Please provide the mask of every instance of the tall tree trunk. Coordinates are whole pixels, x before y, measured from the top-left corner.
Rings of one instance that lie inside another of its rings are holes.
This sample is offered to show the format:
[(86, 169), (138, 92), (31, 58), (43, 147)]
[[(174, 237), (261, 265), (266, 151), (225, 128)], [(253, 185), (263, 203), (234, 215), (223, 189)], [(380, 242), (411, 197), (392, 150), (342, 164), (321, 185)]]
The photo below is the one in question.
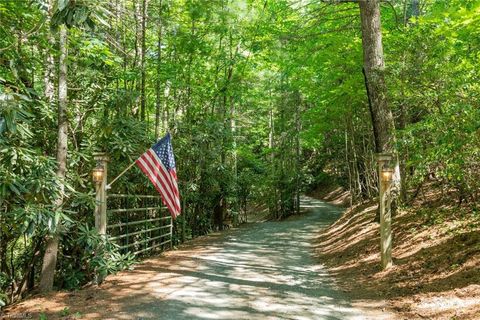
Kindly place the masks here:
[[(55, 47), (55, 41), (51, 32), (48, 32), (47, 36), (48, 46), (45, 50), (44, 65), (45, 66), (44, 73), (44, 95), (46, 99), (49, 104), (49, 107), (53, 107), (54, 95), (55, 95), (54, 80), (54, 68), (55, 70), (54, 58), (51, 49)], [(49, 25), (51, 20), (52, 12), (53, 5), (51, 4), (52, 0), (50, 0), (48, 6), (47, 25)]]
[[(114, 21), (115, 29), (115, 33), (114, 31), (116, 43), (121, 44), (120, 37), (121, 34), (119, 29), (120, 25), (119, 21), (121, 9), (120, 2), (119, 0), (115, 0), (115, 23)], [(117, 98), (120, 96), (120, 77), (116, 77), (115, 82), (115, 93), (117, 97), (115, 100), (115, 106), (117, 114), (117, 117), (120, 117), (120, 113), (121, 105), (125, 101), (120, 102), (120, 99)]]
[(140, 65), (141, 71), (141, 96), (140, 117), (143, 122), (146, 117), (146, 97), (145, 93), (146, 73), (145, 64), (146, 42), (146, 28), (147, 12), (148, 0), (143, 0), (142, 3), (141, 29), (141, 42), (140, 59), (141, 67)]
[(134, 51), (134, 58), (132, 62), (132, 66), (133, 70), (140, 70), (140, 80), (136, 75), (132, 83), (132, 91), (136, 91), (135, 94), (135, 99), (133, 103), (133, 114), (137, 119), (141, 119), (141, 100), (142, 96), (137, 94), (139, 91), (141, 94), (141, 81), (142, 75), (141, 68), (142, 60), (141, 56), (142, 46), (142, 15), (141, 0), (132, 0), (133, 8), (133, 13), (135, 26)]
[[(275, 125), (274, 110), (274, 106), (272, 98), (272, 88), (269, 89), (270, 101), (271, 101), (269, 113), (269, 124), (268, 122), (269, 130), (269, 139), (268, 143), (270, 155), (269, 156), (271, 172), (270, 172), (272, 179), (277, 173), (277, 169), (276, 171), (278, 159), (276, 159), (276, 152), (274, 151), (275, 143)], [(270, 198), (269, 213), (273, 215), (276, 219), (278, 216), (277, 186), (278, 185), (274, 184), (273, 193)]]
[(376, 150), (378, 153), (395, 151), (394, 121), (392, 113), (388, 106), (387, 99), (387, 88), (385, 83), (384, 72), (385, 67), (382, 40), (379, 0), (359, 1), (362, 29), (362, 38), (364, 62), (364, 71), (365, 75), (367, 92), (370, 104), (372, 121), (375, 136)]
[(160, 126), (161, 100), (161, 57), (162, 49), (161, 45), (162, 41), (162, 0), (159, 0), (158, 27), (157, 50), (157, 76), (155, 88), (156, 92), (155, 115), (155, 136), (157, 140), (159, 137)]
[(295, 210), (298, 215), (300, 213), (300, 209), (301, 175), (301, 148), (300, 143), (301, 121), (300, 117), (301, 113), (301, 97), (299, 92), (297, 92), (296, 110), (295, 115), (295, 126), (296, 130), (295, 135), (295, 139), (296, 159), (295, 163), (296, 171), (296, 187)]
[[(126, 48), (127, 44), (126, 35), (127, 34), (125, 26), (125, 19), (121, 19), (121, 39), (122, 51), (124, 52), (123, 57), (122, 63), (123, 73), (127, 75), (128, 61), (129, 56), (130, 55), (126, 54), (127, 49)], [(128, 111), (132, 109), (132, 102), (131, 95), (128, 89), (128, 82), (127, 77), (123, 77), (123, 84), (124, 96), (127, 97), (127, 105), (123, 105), (120, 110), (119, 116), (126, 116)], [(126, 12), (125, 4), (122, 0), (120, 9), (122, 12)]]
[[(192, 93), (191, 82), (191, 72), (194, 56), (194, 52), (195, 51), (191, 50), (188, 55), (187, 72), (187, 77), (186, 81), (187, 85), (186, 99), (187, 97), (186, 107), (186, 111), (185, 113), (187, 118), (189, 118), (191, 110), (190, 105), (191, 107), (191, 97)], [(192, 16), (190, 32), (190, 38), (193, 42), (196, 36), (195, 31), (195, 20), (193, 16)]]
[[(54, 74), (54, 60), (49, 48), (47, 48), (46, 51), (44, 65), (45, 65), (44, 76), (44, 95), (49, 104), (52, 104), (54, 97), (55, 92), (54, 91), (53, 72)], [(50, 47), (54, 47), (51, 35), (48, 35), (48, 43), (52, 46)]]
[(419, 0), (412, 0), (411, 7), (411, 16), (416, 17), (418, 17), (420, 13), (420, 9)]
[(362, 30), (362, 40), (364, 63), (363, 69), (371, 116), (374, 134), (376, 153), (392, 153), (396, 159), (395, 169), (392, 186), (392, 203), (395, 208), (400, 186), (400, 173), (395, 144), (395, 128), (393, 115), (388, 105), (387, 98), (387, 89), (384, 75), (385, 67), (382, 40), (380, 11), (379, 0), (359, 1)]
[(353, 182), (353, 176), (351, 162), (349, 156), (348, 147), (349, 143), (348, 142), (348, 137), (347, 130), (346, 128), (344, 133), (345, 145), (345, 159), (347, 170), (348, 177), (348, 181), (350, 193), (350, 206), (352, 205), (352, 201), (355, 197), (356, 191), (355, 193)]
[[(57, 150), (57, 170), (56, 175), (60, 183), (59, 188), (59, 195), (55, 202), (55, 210), (62, 210), (64, 189), (64, 182), (66, 171), (67, 149), (68, 134), (67, 109), (67, 57), (68, 53), (67, 48), (68, 42), (66, 26), (62, 25), (60, 28), (59, 44), (60, 48), (59, 71), (58, 94), (58, 127)], [(47, 238), (45, 253), (44, 254), (40, 280), (40, 288), (41, 292), (47, 292), (52, 290), (57, 259), (57, 255), (59, 242), (59, 225), (57, 225), (54, 233)]]
[[(404, 88), (409, 85), (406, 81), (407, 74), (406, 59), (406, 52), (404, 52), (402, 56), (402, 68), (400, 73), (400, 77), (402, 84), (401, 90), (401, 94), (402, 100), (400, 104), (400, 115), (398, 119), (398, 128), (401, 130), (405, 130), (407, 123), (407, 106), (405, 103), (406, 97)], [(406, 168), (407, 158), (407, 154), (401, 154), (399, 156), (400, 178), (401, 176), (400, 191), (400, 200), (404, 203), (408, 202), (407, 191), (407, 172)], [(404, 19), (404, 26), (408, 26), (407, 25), (412, 17), (418, 17), (420, 11), (419, 4), (419, 0), (411, 0), (411, 10), (409, 11), (405, 10)]]
[(272, 95), (272, 89), (269, 89), (269, 94), (271, 103), (269, 113), (269, 138), (268, 145), (270, 152), (270, 163), (273, 168), (274, 154), (273, 150), (274, 146), (274, 112), (273, 108), (274, 108), (273, 104)]
[[(236, 125), (236, 110), (235, 103), (233, 95), (230, 95), (230, 130), (232, 142), (233, 160), (233, 166), (234, 180), (235, 186), (238, 186), (238, 156), (237, 152)], [(235, 208), (237, 212), (239, 212), (239, 208), (238, 193), (237, 188), (234, 188), (236, 202), (235, 200)], [(240, 101), (242, 100), (238, 99)]]

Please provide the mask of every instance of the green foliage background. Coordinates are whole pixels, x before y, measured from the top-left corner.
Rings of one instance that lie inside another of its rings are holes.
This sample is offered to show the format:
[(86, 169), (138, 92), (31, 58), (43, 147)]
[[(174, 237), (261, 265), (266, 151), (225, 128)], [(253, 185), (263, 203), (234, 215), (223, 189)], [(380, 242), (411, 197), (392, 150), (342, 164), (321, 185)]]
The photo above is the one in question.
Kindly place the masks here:
[[(0, 1), (0, 268), (0, 289), (12, 298), (24, 279), (31, 277), (30, 286), (36, 283), (45, 234), (53, 232), (59, 220), (63, 229), (57, 287), (73, 288), (93, 279), (93, 269), (102, 266), (106, 273), (128, 267), (132, 257), (122, 256), (109, 244), (100, 244), (93, 226), (93, 186), (90, 180), (93, 152), (103, 150), (111, 155), (110, 178), (118, 174), (155, 141), (155, 115), (157, 108), (160, 115), (159, 132), (172, 132), (184, 211), (176, 226), (178, 241), (204, 234), (215, 228), (214, 212), (221, 206), (234, 221), (239, 221), (251, 203), (266, 204), (273, 218), (282, 218), (297, 211), (296, 193), (334, 182), (349, 187), (355, 200), (371, 198), (376, 192), (373, 136), (362, 74), (361, 32), (357, 4), (328, 4), (316, 1), (196, 0), (149, 0), (147, 9), (145, 67), (146, 118), (141, 118), (140, 14), (142, 1), (56, 1), (49, 18), (48, 1), (7, 1)], [(395, 115), (398, 145), (404, 166), (405, 188), (414, 190), (429, 176), (460, 200), (476, 204), (479, 187), (479, 120), (480, 2), (475, 0), (421, 1), (420, 15), (412, 15), (411, 0), (399, 0), (381, 8), (390, 105)], [(68, 98), (69, 142), (67, 179), (61, 182), (55, 178), (56, 116), (57, 102), (46, 99), (44, 78), (50, 55), (54, 57), (54, 75), (58, 75), (58, 33), (55, 26), (64, 23), (68, 25)], [(115, 191), (125, 193), (146, 193), (154, 191), (145, 178), (134, 168), (117, 183)], [(61, 213), (52, 209), (59, 183), (66, 183), (65, 206)], [(109, 260), (92, 262), (94, 245), (109, 251)]]

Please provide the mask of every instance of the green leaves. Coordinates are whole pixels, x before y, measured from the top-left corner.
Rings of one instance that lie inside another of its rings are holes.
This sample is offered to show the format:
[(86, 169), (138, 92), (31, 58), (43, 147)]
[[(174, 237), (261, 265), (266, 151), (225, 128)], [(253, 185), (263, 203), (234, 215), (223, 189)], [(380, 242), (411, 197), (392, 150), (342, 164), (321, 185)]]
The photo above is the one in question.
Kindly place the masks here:
[[(51, 26), (68, 25), (68, 159), (63, 211), (58, 211), (51, 204), (61, 194), (56, 177), (57, 100), (48, 84), (55, 85), (59, 55), (56, 35), (42, 23), (49, 15), (36, 1), (0, 1), (0, 51), (0, 198), (2, 230), (10, 249), (19, 250), (12, 255), (17, 270), (23, 269), (22, 252), (30, 253), (32, 239), (54, 232), (57, 222), (61, 221), (63, 255), (59, 261), (60, 278), (64, 286), (73, 288), (90, 280), (96, 268), (105, 274), (129, 266), (133, 257), (121, 254), (92, 229), (94, 203), (90, 171), (95, 165), (91, 153), (100, 150), (110, 153), (109, 176), (114, 177), (155, 142), (155, 131), (173, 134), (184, 212), (186, 239), (212, 230), (215, 209), (234, 215), (252, 202), (267, 203), (273, 212), (285, 215), (292, 213), (299, 180), (310, 187), (339, 181), (363, 198), (376, 194), (373, 134), (362, 72), (362, 55), (357, 4), (297, 3), (293, 1), (163, 1), (150, 1), (146, 9), (145, 52), (142, 47), (142, 1), (122, 0), (114, 1), (58, 0), (52, 10)], [(409, 20), (400, 29), (390, 6), (383, 8), (384, 46), (386, 54), (389, 100), (398, 123), (399, 147), (406, 158), (409, 186), (416, 186), (430, 171), (447, 187), (467, 194), (478, 192), (479, 122), (480, 1), (451, 0), (426, 2), (420, 16)], [(115, 184), (115, 192), (134, 193), (154, 192), (150, 183), (135, 168)], [(146, 116), (143, 122), (139, 116), (144, 95)], [(26, 250), (18, 244), (26, 233)], [(398, 13), (404, 7), (393, 2)], [(297, 155), (297, 138), (302, 151)]]
[(399, 143), (402, 154), (408, 154), (408, 166), (413, 174), (406, 177), (411, 185), (417, 185), (428, 172), (439, 180), (444, 187), (456, 190), (462, 194), (475, 194), (479, 187), (475, 156), (478, 152), (478, 129), (480, 125), (476, 98), (480, 93), (478, 85), (479, 72), (474, 66), (477, 56), (471, 53), (480, 47), (480, 43), (477, 38), (470, 36), (478, 31), (478, 27), (471, 24), (477, 14), (479, 1), (452, 1), (447, 6), (444, 2), (436, 1), (427, 10), (426, 14), (420, 17), (400, 36), (392, 35), (387, 38), (386, 48), (395, 46), (395, 55), (390, 58), (389, 77), (393, 105), (400, 111), (402, 107), (408, 125), (401, 132)]
[[(137, 261), (133, 254), (128, 252), (123, 254), (119, 252), (118, 245), (112, 242), (106, 237), (99, 234), (97, 230), (88, 226), (88, 224), (80, 224), (78, 227), (78, 237), (74, 240), (78, 248), (82, 248), (82, 252), (80, 257), (78, 257), (87, 267), (88, 272), (97, 273), (104, 277), (122, 270), (129, 269)], [(76, 278), (71, 279), (71, 283), (76, 285), (71, 288), (75, 288), (83, 282), (76, 280), (79, 276), (92, 276), (92, 274), (82, 274), (84, 271), (80, 269), (76, 269), (74, 272), (70, 272), (66, 274), (77, 274)], [(82, 266), (77, 264), (77, 268)]]
[(69, 28), (76, 27), (87, 27), (92, 30), (94, 30), (96, 26), (96, 22), (108, 28), (111, 26), (106, 22), (106, 17), (112, 14), (99, 3), (79, 0), (57, 0), (57, 1), (53, 9), (53, 15), (51, 19), (51, 26), (55, 31), (59, 25), (64, 24)]

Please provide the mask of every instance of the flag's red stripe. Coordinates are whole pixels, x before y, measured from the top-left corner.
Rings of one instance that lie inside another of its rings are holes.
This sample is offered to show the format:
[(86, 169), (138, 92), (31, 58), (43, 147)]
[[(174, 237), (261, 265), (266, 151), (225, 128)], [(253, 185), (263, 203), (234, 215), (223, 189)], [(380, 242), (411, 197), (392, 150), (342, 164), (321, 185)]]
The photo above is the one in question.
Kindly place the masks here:
[(163, 189), (159, 182), (158, 178), (153, 175), (148, 167), (145, 162), (143, 158), (139, 158), (136, 163), (149, 179), (160, 194), (162, 197), (163, 203), (168, 207), (171, 212), (172, 210), (171, 199), (165, 197)]
[(174, 189), (176, 193), (178, 204), (179, 208), (180, 206), (180, 199), (179, 190), (177, 182), (177, 177), (175, 168), (170, 170), (170, 175), (171, 175), (173, 179), (172, 180), (172, 184), (174, 185)]
[(177, 203), (180, 208), (180, 198), (178, 186), (177, 182), (176, 173), (174, 169), (173, 169), (169, 171), (172, 178), (171, 181), (174, 187), (174, 189), (176, 196)]
[(144, 159), (145, 163), (145, 164), (150, 170), (157, 180), (158, 180), (159, 186), (162, 190), (162, 194), (166, 197), (167, 197), (169, 201), (173, 204), (174, 202), (174, 198), (171, 191), (167, 185), (166, 185), (164, 180), (163, 182), (163, 177), (159, 170), (161, 169), (152, 168), (152, 166), (148, 159)]
[(165, 201), (169, 202), (164, 204), (171, 208), (172, 214), (173, 214), (172, 208), (175, 212), (179, 210), (178, 209), (175, 205), (174, 197), (173, 196), (171, 191), (168, 187), (163, 180), (163, 176), (161, 174), (161, 169), (160, 169), (153, 167), (149, 160), (148, 156), (144, 157), (142, 157), (142, 160), (146, 168), (156, 180), (157, 182), (158, 189), (157, 189), (162, 196), (163, 197), (165, 197)]
[(146, 152), (144, 157), (148, 159), (148, 163), (151, 167), (155, 168), (160, 172), (162, 184), (169, 193), (169, 198), (176, 210), (176, 214), (180, 212), (180, 202), (177, 195), (179, 190), (172, 189), (172, 186), (170, 182), (170, 176), (165, 167), (152, 150), (150, 148), (150, 152)]
[(163, 183), (170, 193), (172, 199), (174, 198), (174, 194), (168, 178), (168, 173), (166, 170), (157, 159), (149, 153), (147, 151), (144, 156), (145, 160), (152, 170), (157, 172), (161, 175), (160, 178), (161, 178)]
[(170, 183), (172, 186), (175, 196), (176, 203), (178, 208), (180, 208), (179, 192), (177, 184), (175, 180), (175, 179), (172, 178), (174, 177), (170, 177)]
[(149, 155), (150, 155), (150, 159), (152, 160), (151, 164), (158, 168), (162, 174), (164, 178), (164, 182), (165, 180), (169, 185), (170, 189), (172, 192), (174, 197), (173, 198), (177, 208), (180, 213), (180, 209), (179, 192), (178, 187), (176, 183), (161, 161), (152, 149), (150, 149), (144, 154)]
[(149, 179), (160, 194), (162, 198), (162, 202), (167, 206), (173, 218), (176, 218), (181, 212), (180, 206), (179, 191), (177, 183), (177, 177), (175, 169), (167, 171), (164, 165), (156, 154), (153, 149), (149, 149), (135, 162)]
[(172, 180), (172, 178), (170, 174), (171, 173), (167, 171), (165, 167), (161, 161), (152, 149), (150, 149), (145, 153), (148, 153), (149, 154), (151, 159), (153, 160), (155, 165), (160, 167), (162, 168), (162, 172), (164, 175), (165, 179), (169, 184), (170, 187), (172, 191), (174, 191), (175, 196), (179, 197), (178, 196), (178, 191), (174, 186), (171, 180)]
[[(160, 193), (162, 200), (163, 204), (168, 208), (172, 216), (175, 218), (177, 214), (175, 209), (171, 204), (170, 200), (166, 197), (164, 192), (158, 182), (158, 180), (156, 180), (150, 176), (148, 169), (145, 167), (143, 167), (144, 171), (144, 172), (149, 178), (152, 182), (156, 190)], [(144, 165), (140, 162), (141, 166), (143, 166)]]
[(153, 173), (148, 165), (143, 156), (136, 161), (137, 164), (153, 184), (154, 186), (161, 195), (164, 203), (168, 208), (172, 215), (172, 216), (176, 217), (177, 213), (177, 209), (172, 205), (173, 201), (171, 200), (170, 195), (166, 192), (165, 188), (161, 183), (161, 182), (158, 178), (158, 172), (153, 170)]
[(178, 197), (178, 190), (175, 192), (170, 180), (170, 176), (166, 169), (156, 156), (150, 152), (148, 152), (153, 150), (150, 150), (145, 153), (144, 156), (145, 161), (152, 171), (157, 173), (158, 172), (161, 174), (160, 179), (162, 183), (172, 202), (175, 206), (178, 212), (180, 210), (179, 201), (177, 201)]

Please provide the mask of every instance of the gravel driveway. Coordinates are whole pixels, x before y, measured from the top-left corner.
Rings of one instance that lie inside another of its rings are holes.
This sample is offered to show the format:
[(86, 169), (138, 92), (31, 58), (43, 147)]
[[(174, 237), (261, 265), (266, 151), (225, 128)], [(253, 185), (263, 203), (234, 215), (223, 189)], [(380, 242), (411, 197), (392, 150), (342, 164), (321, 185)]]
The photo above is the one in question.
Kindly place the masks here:
[(45, 313), (49, 319), (67, 318), (61, 316), (63, 310), (75, 316), (68, 319), (193, 319), (197, 320), (214, 319), (300, 319), (393, 319), (392, 315), (376, 310), (359, 309), (352, 306), (342, 293), (336, 289), (332, 278), (313, 256), (312, 244), (315, 237), (323, 228), (337, 219), (341, 213), (341, 209), (310, 198), (303, 198), (302, 207), (311, 209), (307, 213), (279, 222), (253, 223), (238, 229), (211, 235), (194, 241), (178, 250), (168, 252), (161, 256), (146, 260), (132, 271), (122, 272), (108, 278), (101, 288), (92, 287), (73, 293), (57, 293), (49, 297), (26, 300), (11, 312)]
[[(336, 289), (332, 279), (321, 264), (314, 259), (311, 244), (317, 232), (337, 219), (341, 213), (341, 209), (310, 198), (302, 198), (302, 207), (311, 209), (308, 213), (285, 221), (257, 223), (229, 232), (224, 236), (205, 244), (206, 248), (197, 248), (182, 255), (177, 264), (161, 271), (164, 285), (154, 285), (155, 295), (162, 299), (151, 299), (132, 305), (123, 314), (126, 318), (151, 319), (392, 319), (389, 315), (382, 312), (368, 312), (352, 307), (342, 294)], [(173, 277), (174, 281), (164, 281), (165, 277)]]

